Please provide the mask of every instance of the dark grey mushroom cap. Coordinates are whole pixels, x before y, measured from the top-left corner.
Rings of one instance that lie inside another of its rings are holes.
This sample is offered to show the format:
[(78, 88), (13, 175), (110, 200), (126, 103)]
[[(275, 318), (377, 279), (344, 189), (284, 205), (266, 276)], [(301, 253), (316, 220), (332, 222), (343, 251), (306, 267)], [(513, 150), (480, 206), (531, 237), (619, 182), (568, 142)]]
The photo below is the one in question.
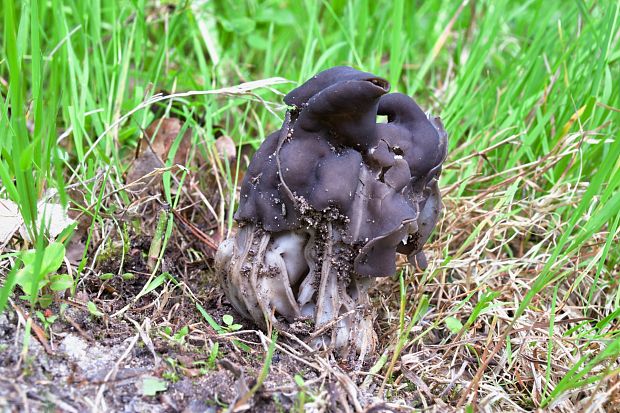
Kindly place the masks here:
[[(387, 81), (376, 76), (347, 67), (336, 67), (320, 73), (287, 95), (284, 102), (294, 107), (288, 111), (281, 129), (268, 137), (253, 157), (242, 184), (240, 205), (235, 217), (238, 221), (255, 223), (272, 232), (299, 229), (305, 225), (301, 219), (309, 210), (316, 214), (336, 211), (345, 218), (343, 240), (358, 249), (354, 263), (354, 271), (361, 276), (389, 276), (395, 272), (395, 255), (397, 251), (408, 255), (412, 260), (419, 255), (438, 218), (441, 204), (437, 182), (446, 153), (447, 135), (438, 119), (429, 119), (411, 97), (398, 93), (387, 94), (390, 86)], [(376, 123), (377, 115), (387, 115), (388, 123)]]

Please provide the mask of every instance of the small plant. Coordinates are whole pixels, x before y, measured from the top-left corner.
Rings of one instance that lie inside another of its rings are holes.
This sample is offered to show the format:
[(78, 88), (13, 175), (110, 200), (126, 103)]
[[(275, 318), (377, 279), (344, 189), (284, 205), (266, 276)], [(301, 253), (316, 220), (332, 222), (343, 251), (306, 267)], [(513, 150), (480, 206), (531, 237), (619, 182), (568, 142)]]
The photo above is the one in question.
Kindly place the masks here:
[(90, 314), (95, 317), (103, 317), (104, 313), (101, 312), (97, 307), (94, 302), (90, 301), (87, 304), (87, 308)]
[[(241, 326), (239, 328), (235, 327), (232, 327), (233, 323), (233, 317), (227, 314), (224, 316), (226, 319), (231, 321), (231, 326), (223, 326), (217, 323), (213, 317), (198, 303), (196, 303), (196, 307), (207, 322), (218, 334), (225, 334), (225, 333), (238, 330)], [(252, 352), (250, 348), (244, 343), (238, 340), (233, 340), (232, 343), (237, 347), (248, 353)], [(234, 328), (236, 330), (230, 330), (230, 328)], [(229, 327), (229, 329), (225, 328)]]
[(181, 345), (185, 344), (185, 339), (188, 334), (189, 334), (189, 330), (188, 326), (184, 326), (172, 336), (172, 339), (176, 342)]
[(162, 375), (163, 378), (172, 382), (173, 383), (177, 382), (180, 378), (177, 372), (175, 371), (167, 370), (169, 371), (165, 371)]
[(168, 363), (169, 367), (162, 375), (162, 377), (169, 381), (173, 383), (175, 383), (180, 380), (180, 378), (178, 370), (179, 366), (179, 362), (171, 357), (168, 357), (164, 360)]
[(15, 283), (20, 286), (24, 294), (20, 298), (27, 300), (33, 305), (38, 303), (41, 307), (45, 308), (51, 304), (53, 297), (51, 292), (60, 292), (72, 288), (74, 281), (73, 276), (66, 274), (54, 274), (61, 266), (65, 256), (65, 248), (63, 244), (58, 242), (52, 242), (42, 250), (29, 250), (22, 252), (20, 257), (23, 265), (21, 269), (17, 271), (15, 278)]
[(216, 366), (216, 362), (219, 352), (219, 342), (218, 344), (217, 342), (213, 344), (207, 363), (208, 368), (213, 370)]
[(49, 332), (53, 323), (55, 322), (59, 315), (55, 315), (50, 312), (51, 311), (46, 310), (45, 312), (40, 311), (36, 311), (36, 315), (43, 325), (44, 329)]
[(271, 335), (271, 339), (269, 345), (264, 361), (263, 366), (259, 374), (253, 387), (239, 399), (236, 402), (232, 410), (235, 411), (240, 407), (245, 405), (255, 394), (259, 390), (263, 384), (269, 373), (273, 358), (276, 347), (277, 337), (278, 337), (277, 332), (273, 331)]
[(192, 363), (194, 368), (198, 368), (201, 375), (207, 375), (209, 371), (216, 369), (216, 361), (219, 354), (219, 343), (215, 342), (211, 348), (208, 359), (206, 360), (199, 360)]
[(222, 320), (224, 324), (222, 327), (225, 331), (230, 332), (238, 331), (242, 328), (241, 324), (234, 323), (234, 321), (233, 317), (229, 314), (225, 314), (222, 318)]
[(304, 405), (309, 401), (307, 393), (306, 394), (307, 387), (303, 378), (300, 374), (295, 374), (294, 380), (299, 389), (294, 405), (294, 411), (299, 412), (304, 412), (305, 410)]
[(165, 338), (170, 340), (181, 346), (185, 344), (186, 337), (189, 333), (189, 327), (185, 326), (183, 327), (175, 333), (170, 326), (164, 326), (161, 333)]

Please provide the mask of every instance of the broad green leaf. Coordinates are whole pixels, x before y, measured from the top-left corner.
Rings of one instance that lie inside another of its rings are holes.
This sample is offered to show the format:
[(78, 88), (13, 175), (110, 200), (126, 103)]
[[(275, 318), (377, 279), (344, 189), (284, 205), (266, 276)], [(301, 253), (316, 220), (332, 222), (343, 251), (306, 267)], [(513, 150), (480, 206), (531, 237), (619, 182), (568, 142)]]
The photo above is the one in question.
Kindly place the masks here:
[(222, 320), (227, 326), (231, 326), (234, 320), (232, 316), (228, 314), (224, 314), (226, 315), (223, 315)]
[(50, 276), (50, 289), (54, 291), (63, 291), (72, 287), (74, 283), (74, 280), (72, 276), (67, 274), (58, 274)]

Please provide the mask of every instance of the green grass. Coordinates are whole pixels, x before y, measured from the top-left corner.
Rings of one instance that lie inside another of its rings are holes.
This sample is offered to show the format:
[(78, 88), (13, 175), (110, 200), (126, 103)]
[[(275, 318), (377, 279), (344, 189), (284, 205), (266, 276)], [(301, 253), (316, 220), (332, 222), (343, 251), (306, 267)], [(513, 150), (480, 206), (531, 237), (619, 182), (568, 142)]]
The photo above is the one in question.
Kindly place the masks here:
[[(74, 201), (73, 207), (92, 219), (88, 237), (131, 201), (122, 179), (144, 128), (155, 118), (154, 109), (180, 117), (192, 131), (193, 150), (205, 157), (218, 132), (232, 137), (236, 143), (257, 146), (269, 132), (279, 127), (283, 112), (279, 94), (293, 87), (289, 83), (256, 89), (253, 95), (194, 94), (140, 106), (157, 92), (205, 91), (278, 76), (297, 83), (330, 66), (348, 64), (389, 78), (393, 89), (413, 95), (424, 108), (441, 116), (449, 135), (449, 158), (442, 177), (448, 209), (435, 244), (435, 263), (420, 280), (411, 278), (399, 290), (411, 300), (438, 283), (468, 284), (463, 295), (444, 311), (434, 305), (440, 317), (418, 332), (410, 332), (418, 317), (415, 302), (399, 315), (398, 353), (405, 352), (411, 343), (420, 343), (448, 317), (460, 319), (464, 326), (457, 337), (473, 336), (479, 318), (493, 319), (495, 309), (509, 320), (492, 334), (497, 340), (478, 358), (482, 381), (491, 373), (484, 361), (502, 353), (511, 361), (514, 331), (545, 319), (548, 345), (543, 352), (545, 387), (531, 402), (544, 407), (572, 388), (604, 383), (619, 367), (614, 362), (620, 355), (620, 290), (618, 286), (620, 201), (620, 89), (616, 84), (620, 73), (620, 7), (615, 1), (484, 1), (464, 3), (443, 0), (376, 2), (367, 0), (307, 1), (169, 1), (158, 8), (144, 0), (120, 1), (4, 0), (1, 8), (0, 105), (0, 196), (17, 202), (37, 252), (31, 273), (44, 279), (45, 229), (37, 224), (38, 202), (49, 189), (57, 190), (59, 202)], [(561, 379), (553, 380), (555, 338), (578, 340), (571, 356), (579, 361)], [(497, 291), (501, 275), (516, 283), (514, 297), (499, 296), (486, 308), (487, 287)], [(496, 257), (498, 264), (473, 263), (481, 277), (463, 275), (462, 262), (474, 263), (471, 252), (480, 250), (482, 258)], [(588, 321), (559, 329), (557, 315), (568, 306)], [(4, 278), (0, 306), (7, 302), (20, 260)], [(226, 205), (233, 205), (238, 165), (227, 169), (228, 192)], [(165, 201), (176, 207), (180, 193), (171, 192), (172, 172), (165, 172)], [(173, 229), (173, 216), (169, 214), (160, 258)], [(223, 207), (215, 211), (232, 226), (231, 210)], [(510, 241), (519, 240), (525, 249), (517, 254)], [(598, 352), (580, 351), (594, 343), (601, 348)], [(405, 299), (399, 295), (392, 308), (395, 313)], [(67, 188), (79, 188), (80, 198), (71, 197)], [(88, 258), (85, 254), (76, 277), (77, 282)], [(59, 241), (68, 242), (70, 234), (64, 234)], [(267, 107), (260, 99), (277, 104)], [(36, 298), (37, 290), (24, 293)]]

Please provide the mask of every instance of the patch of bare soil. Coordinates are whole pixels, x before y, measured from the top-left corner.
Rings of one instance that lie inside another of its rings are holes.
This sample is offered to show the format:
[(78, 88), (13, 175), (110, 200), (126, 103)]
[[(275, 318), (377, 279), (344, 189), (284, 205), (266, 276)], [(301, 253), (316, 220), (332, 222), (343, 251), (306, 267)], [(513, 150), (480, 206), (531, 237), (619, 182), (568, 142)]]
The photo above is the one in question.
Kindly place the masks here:
[[(56, 342), (52, 345), (53, 353), (47, 353), (42, 345), (36, 341), (31, 342), (27, 355), (23, 354), (19, 345), (23, 337), (23, 329), (19, 328), (20, 321), (13, 310), (0, 317), (0, 345), (4, 348), (0, 371), (0, 396), (2, 407), (17, 411), (41, 411), (51, 409), (72, 412), (86, 411), (96, 408), (107, 411), (218, 411), (218, 406), (229, 403), (234, 399), (233, 376), (225, 370), (216, 370), (194, 375), (180, 374), (173, 380), (168, 382), (168, 390), (157, 396), (144, 396), (143, 382), (150, 377), (161, 377), (174, 370), (182, 370), (181, 364), (174, 368), (162, 360), (162, 356), (172, 360), (197, 361), (204, 358), (204, 353), (197, 348), (191, 354), (182, 349), (164, 345), (154, 354), (122, 323), (112, 323), (107, 328), (90, 319), (88, 315), (79, 310), (67, 310), (67, 315), (81, 320), (78, 324), (82, 331), (68, 323), (62, 322), (54, 324)], [(115, 329), (118, 325), (126, 334), (112, 333), (104, 330), (97, 341), (81, 332), (85, 331), (93, 332), (98, 327)]]

